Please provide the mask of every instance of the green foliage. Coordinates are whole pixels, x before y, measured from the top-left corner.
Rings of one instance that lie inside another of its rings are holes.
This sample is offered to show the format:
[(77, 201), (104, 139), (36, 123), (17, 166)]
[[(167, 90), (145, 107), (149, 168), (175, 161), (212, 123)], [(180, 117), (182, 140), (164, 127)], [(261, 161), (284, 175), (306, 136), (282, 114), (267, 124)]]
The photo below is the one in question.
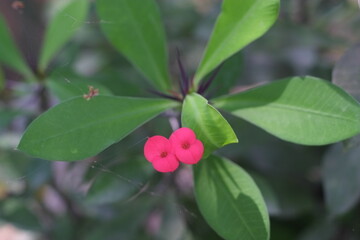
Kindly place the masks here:
[(16, 45), (15, 46), (15, 41), (13, 39), (6, 23), (2, 16), (0, 14), (0, 62), (12, 68), (22, 74), (28, 80), (32, 80), (32, 74), (30, 69), (24, 60)]
[(212, 155), (194, 168), (194, 172), (196, 200), (203, 215), (209, 224), (219, 235), (228, 240), (242, 239), (265, 240), (270, 238), (270, 232), (269, 220), (265, 204), (260, 192), (252, 179), (242, 168), (228, 160)]
[(213, 106), (209, 105), (206, 99), (199, 95), (195, 93), (187, 95), (183, 105), (181, 120), (184, 127), (188, 127), (194, 130), (198, 139), (202, 141), (204, 145), (205, 149), (204, 157), (206, 158), (211, 152), (228, 144), (233, 143), (237, 143), (238, 140), (233, 130), (229, 124), (226, 120)]
[(358, 184), (360, 181), (360, 164), (359, 160), (360, 148), (359, 143), (360, 137), (358, 136), (351, 141), (347, 146), (340, 143), (338, 143), (331, 147), (324, 158), (323, 169), (323, 181), (326, 204), (329, 212), (332, 216), (335, 216), (343, 214), (353, 208), (360, 198), (360, 190)]
[(97, 0), (97, 12), (102, 22), (101, 26), (104, 33), (115, 48), (119, 51), (152, 82), (155, 87), (162, 90), (169, 90), (170, 86), (168, 68), (167, 51), (166, 47), (165, 34), (162, 26), (160, 14), (158, 8), (153, 0), (144, 1), (140, 0), (121, 0), (117, 1), (107, 0)]
[[(0, 61), (4, 74), (0, 71), (0, 200), (1, 223), (8, 223), (40, 233), (38, 238), (63, 239), (111, 240), (116, 239), (251, 240), (359, 239), (357, 210), (360, 198), (359, 183), (359, 136), (332, 146), (311, 147), (303, 145), (322, 145), (340, 141), (360, 133), (360, 104), (346, 92), (359, 99), (359, 46), (355, 45), (338, 61), (333, 72), (333, 84), (315, 77), (293, 77), (258, 86), (262, 83), (287, 76), (310, 74), (328, 79), (335, 60), (348, 44), (340, 45), (336, 31), (327, 32), (358, 11), (354, 3), (339, 4), (316, 1), (310, 4), (294, 4), (290, 1), (283, 1), (281, 19), (263, 40), (259, 39), (244, 51), (239, 51), (263, 35), (273, 24), (279, 13), (280, 0), (169, 1), (165, 0), (96, 0), (93, 9), (89, 0), (66, 0), (46, 25), (44, 41), (35, 34), (42, 31), (44, 12), (53, 2), (12, 1), (12, 5), (1, 4), (2, 15), (17, 29), (10, 29), (0, 15)], [(205, 147), (204, 157), (193, 168), (183, 164), (173, 173), (156, 173), (143, 156), (144, 143), (148, 137), (156, 135), (168, 136), (180, 126), (192, 128)], [(168, 47), (179, 48), (186, 74), (173, 56), (168, 56)], [(342, 27), (341, 35), (359, 38), (357, 22), (352, 22), (350, 35), (347, 27)], [(141, 75), (145, 76), (155, 90), (149, 92)], [(206, 40), (207, 45), (197, 70), (196, 65)], [(86, 99), (90, 86), (96, 88), (96, 94)], [(76, 33), (76, 44), (64, 48)], [(326, 17), (316, 8), (326, 4)], [(213, 70), (217, 75), (201, 83)], [(166, 40), (164, 26), (169, 32), (169, 45)], [(229, 112), (225, 119), (217, 109)], [(163, 99), (143, 98), (151, 94)], [(18, 49), (25, 50), (26, 62)], [(210, 39), (206, 39), (215, 21)], [(49, 64), (58, 55), (57, 64)], [(107, 38), (114, 48), (110, 48), (103, 35)], [(163, 112), (161, 118), (148, 122)], [(34, 79), (36, 83), (21, 83)], [(92, 18), (87, 21), (88, 9)], [(14, 43), (12, 31), (19, 45)], [(39, 158), (66, 162), (46, 161)], [(28, 122), (27, 130), (20, 136)], [(218, 6), (221, 14), (216, 16)]]
[(9, 222), (20, 228), (28, 230), (39, 230), (41, 227), (39, 220), (36, 215), (27, 208), (25, 203), (24, 200), (20, 199), (13, 199), (10, 201), (8, 201), (2, 204), (0, 204), (0, 209), (2, 213), (2, 218), (8, 222)]
[(194, 78), (195, 85), (197, 84), (208, 74), (228, 58), (247, 45), (264, 34), (271, 26), (277, 18), (280, 4), (279, 0), (269, 0), (265, 1), (259, 0), (245, 0), (241, 1), (235, 0), (224, 0), (221, 13), (218, 18), (201, 62)]
[(98, 89), (100, 94), (103, 95), (112, 95), (111, 91), (105, 87), (100, 83), (95, 81), (78, 79), (71, 82), (62, 81), (57, 79), (51, 79), (47, 81), (47, 85), (54, 95), (62, 101), (64, 101), (74, 97), (82, 96), (85, 94), (87, 94), (89, 90), (89, 86), (93, 86), (96, 89)]
[(47, 28), (41, 53), (39, 63), (39, 67), (41, 71), (44, 71), (53, 57), (61, 48), (74, 34), (81, 26), (85, 21), (87, 14), (89, 4), (89, 0), (71, 0), (64, 8), (59, 10), (49, 24)]
[(223, 97), (213, 100), (215, 106), (230, 112), (235, 115), (244, 119), (262, 128), (272, 134), (282, 139), (296, 143), (310, 145), (321, 145), (336, 142), (354, 136), (360, 132), (360, 106), (354, 99), (341, 89), (323, 80), (312, 77), (294, 77), (274, 82), (245, 92)]
[(138, 127), (162, 112), (167, 109), (177, 105), (167, 100), (132, 98), (104, 96), (99, 96), (88, 100), (78, 97), (62, 103), (51, 109), (32, 122), (24, 134), (18, 147), (18, 149), (23, 151), (35, 157), (44, 158), (50, 160), (57, 160), (70, 161), (83, 159), (94, 155), (122, 139)]

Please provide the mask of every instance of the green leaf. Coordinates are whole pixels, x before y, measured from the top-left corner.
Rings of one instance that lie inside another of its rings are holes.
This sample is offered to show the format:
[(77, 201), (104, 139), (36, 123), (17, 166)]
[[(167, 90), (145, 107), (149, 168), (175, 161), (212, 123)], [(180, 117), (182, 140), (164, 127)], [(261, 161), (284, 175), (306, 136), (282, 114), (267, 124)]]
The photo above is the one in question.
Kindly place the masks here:
[(50, 160), (56, 160), (69, 161), (78, 160), (93, 156), (103, 150), (107, 147), (119, 141), (141, 125), (167, 109), (176, 106), (176, 103), (167, 100), (123, 97), (97, 96), (88, 101), (81, 97), (78, 97), (62, 103), (52, 108), (40, 116), (32, 122), (24, 134), (17, 148), (33, 156)]
[[(329, 148), (331, 149), (326, 153), (323, 165), (323, 180), (326, 205), (331, 215), (335, 216), (343, 214), (350, 210), (360, 200), (360, 191), (358, 184), (360, 181), (360, 164), (359, 160), (360, 152), (360, 146), (356, 145), (356, 146), (345, 148), (341, 142)], [(357, 141), (359, 141), (360, 137), (356, 137)]]
[(11, 35), (11, 34), (6, 23), (6, 22), (0, 14), (0, 62), (1, 62), (6, 65), (17, 71), (23, 75), (30, 80), (31, 78), (32, 80), (32, 73), (28, 66), (24, 60), (23, 57), (15, 44), (15, 42)]
[(312, 77), (295, 77), (281, 80), (240, 93), (222, 97), (213, 100), (215, 107), (223, 109), (256, 125), (262, 128), (268, 132), (284, 140), (296, 143), (308, 145), (321, 145), (336, 142), (354, 136), (360, 132), (360, 105), (350, 96), (340, 88), (332, 84), (320, 79)]
[(57, 12), (54, 17), (49, 24), (45, 34), (43, 47), (41, 53), (40, 57), (39, 66), (40, 70), (44, 71), (53, 57), (74, 34), (83, 24), (86, 18), (89, 2), (88, 0), (71, 0), (65, 7)]
[(209, 73), (222, 63), (225, 60), (237, 52), (251, 42), (263, 35), (271, 26), (277, 18), (280, 4), (280, 0), (240, 0), (224, 0), (221, 13), (218, 18), (201, 62), (195, 76), (194, 81), (197, 84)]
[(204, 157), (207, 157), (211, 152), (228, 144), (233, 143), (237, 143), (238, 140), (233, 130), (229, 124), (226, 120), (213, 106), (209, 105), (207, 100), (200, 95), (195, 93), (187, 95), (185, 99), (183, 106), (181, 119), (182, 123), (182, 126), (191, 128), (195, 132), (198, 139), (201, 140), (205, 148)]
[(68, 82), (64, 80), (56, 79), (49, 79), (51, 80), (47, 81), (47, 85), (49, 88), (54, 94), (54, 95), (62, 101), (64, 101), (77, 96), (83, 96), (83, 95), (88, 93), (89, 91), (89, 86), (93, 86), (94, 88), (99, 90), (99, 95), (112, 95), (111, 91), (98, 82), (87, 80), (81, 80), (79, 79)]
[(97, 11), (99, 16), (102, 21), (101, 28), (109, 40), (114, 46), (119, 51), (134, 65), (158, 88), (162, 90), (168, 90), (170, 86), (168, 67), (168, 60), (166, 48), (165, 34), (163, 28), (159, 11), (154, 0), (120, 0), (116, 1), (110, 0), (97, 0)]
[(194, 171), (196, 200), (202, 214), (210, 226), (222, 237), (227, 240), (236, 240), (240, 239), (245, 240), (264, 240), (269, 239), (270, 232), (269, 219), (265, 204), (260, 192), (252, 179), (241, 167), (226, 159), (211, 155), (210, 157), (202, 161), (194, 167)]

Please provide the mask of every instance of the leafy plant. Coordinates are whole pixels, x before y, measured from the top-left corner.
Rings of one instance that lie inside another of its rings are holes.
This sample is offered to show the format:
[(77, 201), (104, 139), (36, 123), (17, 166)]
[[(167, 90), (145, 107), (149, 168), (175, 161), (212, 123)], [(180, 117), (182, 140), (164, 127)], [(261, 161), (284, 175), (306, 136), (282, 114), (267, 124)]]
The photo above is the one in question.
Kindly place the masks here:
[[(101, 21), (101, 30), (117, 52), (121, 53), (149, 82), (149, 91), (158, 98), (113, 96), (100, 82), (95, 84), (79, 81), (76, 88), (65, 86), (53, 79), (54, 73), (49, 66), (60, 50), (84, 22), (90, 3), (85, 0), (72, 0), (54, 15), (47, 28), (36, 71), (31, 71), (14, 44), (4, 20), (0, 18), (0, 61), (20, 73), (30, 82), (35, 82), (61, 99), (60, 103), (41, 114), (28, 126), (17, 148), (32, 157), (56, 161), (79, 161), (99, 154), (126, 137), (144, 124), (161, 114), (171, 121), (178, 120), (177, 124), (192, 129), (204, 146), (203, 159), (193, 167), (196, 200), (198, 207), (206, 221), (217, 234), (225, 239), (246, 239), (263, 240), (270, 239), (270, 227), (269, 214), (264, 200), (274, 193), (256, 174), (248, 173), (241, 167), (221, 155), (221, 148), (230, 144), (245, 144), (247, 140), (236, 136), (235, 126), (242, 119), (283, 140), (298, 144), (319, 146), (338, 142), (360, 134), (360, 104), (341, 88), (325, 80), (313, 76), (290, 77), (232, 94), (226, 94), (213, 98), (207, 97), (211, 86), (216, 84), (221, 86), (223, 79), (217, 76), (223, 64), (227, 63), (242, 49), (266, 33), (279, 16), (280, 0), (224, 0), (210, 38), (193, 77), (188, 76), (178, 53), (179, 80), (170, 74), (169, 54), (159, 8), (154, 0), (96, 0), (96, 11)], [(351, 204), (330, 196), (335, 184), (330, 179), (335, 167), (333, 157), (338, 158), (340, 145), (335, 146), (325, 166), (325, 188), (329, 206), (335, 214), (346, 212)], [(106, 203), (113, 200), (96, 194), (95, 188), (101, 189), (106, 182), (96, 181), (88, 196)], [(347, 161), (354, 161), (357, 150), (346, 154)], [(122, 170), (133, 164), (130, 160), (120, 166)], [(87, 94), (83, 94), (85, 85), (93, 86)], [(145, 199), (139, 199), (139, 206), (149, 208), (143, 204)], [(114, 197), (114, 201), (125, 198), (121, 195)], [(160, 135), (154, 129), (150, 135)], [(139, 220), (133, 219), (134, 229)], [(110, 189), (117, 184), (106, 186)], [(139, 169), (145, 168), (139, 163)], [(142, 88), (142, 83), (136, 86)]]

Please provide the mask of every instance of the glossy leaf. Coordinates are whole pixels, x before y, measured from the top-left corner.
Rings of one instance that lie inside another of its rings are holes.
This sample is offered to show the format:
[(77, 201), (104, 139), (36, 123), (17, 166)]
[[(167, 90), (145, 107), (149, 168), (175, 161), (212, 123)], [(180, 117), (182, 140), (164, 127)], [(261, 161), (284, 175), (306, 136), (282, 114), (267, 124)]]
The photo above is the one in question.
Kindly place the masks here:
[(112, 144), (119, 141), (141, 125), (167, 109), (176, 105), (176, 103), (166, 100), (102, 96), (97, 96), (88, 101), (82, 97), (78, 97), (62, 103), (52, 108), (40, 116), (32, 122), (24, 134), (18, 147), (21, 150), (35, 157), (43, 158), (49, 160), (60, 160), (67, 161), (78, 160), (93, 156)]
[(88, 93), (89, 89), (89, 86), (93, 86), (95, 88), (99, 90), (99, 95), (112, 95), (111, 91), (98, 82), (87, 80), (74, 80), (70, 82), (64, 81), (65, 80), (53, 79), (49, 79), (51, 80), (47, 81), (47, 85), (52, 92), (53, 92), (56, 97), (62, 101), (64, 101), (74, 97), (81, 96)]
[(86, 18), (89, 4), (89, 0), (71, 0), (64, 8), (58, 11), (50, 22), (48, 26), (45, 34), (43, 46), (40, 57), (39, 64), (39, 68), (43, 71), (45, 70), (51, 60), (55, 55), (63, 46), (76, 32), (84, 23)]
[(166, 90), (170, 87), (168, 68), (168, 63), (166, 47), (165, 35), (159, 11), (154, 0), (120, 0), (116, 1), (110, 0), (97, 0), (97, 11), (99, 16), (102, 21), (101, 28), (109, 40), (119, 52), (120, 52), (134, 65), (159, 89)]
[[(323, 165), (323, 180), (325, 195), (325, 202), (330, 214), (334, 216), (343, 214), (350, 210), (360, 199), (360, 190), (358, 184), (360, 181), (360, 164), (359, 160), (360, 152), (360, 146), (355, 146), (346, 148), (340, 142), (330, 148), (330, 150), (326, 153)], [(359, 141), (360, 137), (357, 137), (357, 141)]]
[(195, 132), (198, 139), (201, 140), (204, 145), (205, 150), (204, 153), (204, 157), (207, 157), (211, 152), (228, 144), (233, 143), (237, 143), (238, 140), (233, 130), (229, 124), (226, 120), (213, 106), (209, 105), (207, 100), (200, 95), (193, 93), (186, 96), (183, 106), (181, 119), (183, 127), (189, 127)]
[(336, 86), (318, 78), (310, 77), (294, 77), (278, 81), (243, 92), (237, 94), (221, 97), (213, 100), (215, 107), (223, 109), (256, 125), (262, 128), (268, 132), (284, 140), (296, 143), (308, 145), (321, 145), (336, 142), (354, 136), (360, 132), (360, 106), (354, 99), (341, 89)]
[(265, 1), (261, 0), (224, 0), (221, 13), (218, 18), (201, 62), (195, 76), (194, 80), (197, 85), (204, 77), (218, 66), (225, 60), (256, 39), (263, 35), (271, 26), (275, 21), (278, 15), (280, 0), (269, 0)]
[(358, 100), (360, 100), (360, 44), (357, 44), (349, 49), (336, 64), (332, 74), (332, 82), (340, 87), (349, 93)]
[(240, 167), (231, 161), (213, 155), (206, 159), (194, 167), (194, 171), (196, 200), (202, 214), (210, 226), (222, 237), (227, 240), (235, 240), (239, 239), (250, 240), (264, 240), (269, 239), (270, 234), (269, 225), (269, 219), (265, 204), (260, 192), (251, 177)]
[(17, 71), (26, 77), (30, 79), (32, 79), (32, 73), (25, 61), (18, 48), (14, 43), (15, 43), (14, 39), (12, 37), (6, 22), (0, 14), (0, 62), (8, 66)]

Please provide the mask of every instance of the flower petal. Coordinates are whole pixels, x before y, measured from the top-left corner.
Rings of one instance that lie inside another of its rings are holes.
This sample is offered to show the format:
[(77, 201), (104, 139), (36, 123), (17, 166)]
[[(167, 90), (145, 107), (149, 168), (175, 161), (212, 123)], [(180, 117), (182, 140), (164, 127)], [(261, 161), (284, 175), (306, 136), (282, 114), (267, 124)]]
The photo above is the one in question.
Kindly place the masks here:
[(198, 163), (201, 159), (203, 155), (204, 149), (204, 147), (201, 141), (197, 140), (195, 140), (195, 144), (194, 142), (188, 149), (183, 149), (181, 145), (179, 145), (175, 146), (175, 154), (179, 161), (186, 164), (194, 164)]
[(163, 158), (159, 157), (155, 157), (152, 162), (154, 169), (160, 172), (172, 172), (176, 170), (179, 166), (179, 162), (176, 158), (174, 154), (169, 154), (168, 156)]
[(170, 137), (170, 141), (171, 141), (177, 144), (189, 143), (190, 144), (194, 143), (196, 139), (196, 135), (195, 135), (194, 131), (189, 128), (183, 127), (184, 128), (180, 128), (173, 132)]
[(146, 159), (150, 162), (153, 162), (153, 159), (160, 156), (162, 152), (171, 153), (172, 151), (172, 145), (170, 141), (166, 138), (162, 136), (152, 136), (154, 137), (150, 137), (145, 144), (144, 149), (144, 155)]

